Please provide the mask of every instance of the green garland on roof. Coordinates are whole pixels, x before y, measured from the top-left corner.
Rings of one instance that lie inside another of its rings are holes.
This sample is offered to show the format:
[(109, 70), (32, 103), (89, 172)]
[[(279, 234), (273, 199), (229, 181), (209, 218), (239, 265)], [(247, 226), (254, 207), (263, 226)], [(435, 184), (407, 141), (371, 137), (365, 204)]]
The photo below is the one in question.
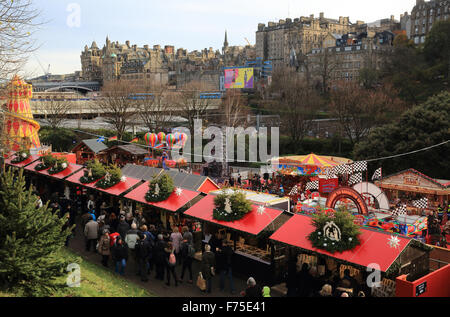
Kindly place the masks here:
[(354, 221), (354, 216), (346, 211), (337, 211), (332, 213), (323, 211), (318, 213), (313, 217), (312, 222), (316, 230), (309, 235), (308, 238), (314, 247), (331, 253), (342, 252), (353, 249), (360, 244), (359, 235), (361, 234), (359, 226)]
[(21, 150), (15, 154), (15, 158), (10, 162), (14, 164), (20, 163), (24, 161), (30, 157), (31, 155), (29, 150)]
[(107, 172), (105, 167), (97, 160), (93, 160), (95, 161), (88, 161), (87, 166), (83, 176), (79, 179), (82, 184), (89, 184), (97, 181), (105, 176)]
[(145, 196), (146, 201), (151, 202), (158, 202), (166, 200), (170, 197), (174, 190), (174, 185), (173, 180), (168, 174), (164, 174), (158, 177), (154, 177), (152, 181), (149, 184), (149, 189)]
[(122, 173), (120, 168), (114, 165), (112, 165), (105, 168), (106, 173), (104, 178), (100, 179), (95, 185), (95, 187), (103, 189), (107, 189), (112, 187), (119, 183), (121, 181)]
[(49, 174), (52, 175), (59, 173), (65, 170), (68, 166), (68, 162), (66, 158), (58, 158), (55, 163), (48, 171)]
[(41, 163), (37, 164), (34, 168), (36, 171), (40, 171), (48, 169), (55, 165), (55, 164), (57, 161), (57, 159), (50, 154), (47, 154), (40, 158)]

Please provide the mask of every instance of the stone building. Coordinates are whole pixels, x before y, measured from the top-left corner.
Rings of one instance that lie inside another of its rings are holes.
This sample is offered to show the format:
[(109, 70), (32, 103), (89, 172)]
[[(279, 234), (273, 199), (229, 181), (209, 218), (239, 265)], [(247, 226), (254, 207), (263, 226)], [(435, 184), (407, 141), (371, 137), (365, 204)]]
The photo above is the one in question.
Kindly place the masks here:
[(411, 12), (411, 25), (410, 38), (413, 39), (415, 44), (421, 44), (425, 42), (426, 36), (431, 29), (434, 23), (438, 21), (442, 21), (450, 19), (450, 0), (434, 0), (428, 1), (420, 0), (416, 0), (416, 4)]
[(326, 75), (329, 82), (342, 80), (355, 81), (359, 79), (360, 70), (364, 68), (377, 69), (381, 69), (385, 53), (393, 48), (393, 42), (395, 35), (389, 31), (384, 31), (375, 34), (373, 37), (367, 37), (367, 33), (352, 33), (346, 34), (337, 39), (333, 47), (327, 47), (314, 49), (306, 57), (306, 62), (300, 66), (299, 70), (305, 78), (311, 79), (313, 84), (322, 84), (322, 77)]
[(339, 20), (325, 18), (323, 12), (318, 18), (314, 18), (314, 15), (292, 19), (279, 20), (279, 23), (269, 22), (267, 26), (263, 23), (258, 25), (258, 29), (256, 33), (256, 57), (265, 60), (271, 60), (275, 69), (289, 64), (294, 53), (296, 56), (308, 54), (313, 48), (317, 48), (321, 46), (325, 38), (332, 34), (338, 34), (340, 35), (355, 31), (357, 25), (361, 25), (365, 23), (359, 20), (355, 25), (349, 21), (349, 17), (339, 17)]

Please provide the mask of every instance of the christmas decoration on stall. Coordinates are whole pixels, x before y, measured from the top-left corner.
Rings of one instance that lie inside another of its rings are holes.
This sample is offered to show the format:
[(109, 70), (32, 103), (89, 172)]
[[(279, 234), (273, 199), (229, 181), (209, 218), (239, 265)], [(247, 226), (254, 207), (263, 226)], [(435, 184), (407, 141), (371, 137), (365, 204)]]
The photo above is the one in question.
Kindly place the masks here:
[(87, 162), (87, 166), (83, 176), (79, 179), (82, 184), (89, 184), (97, 181), (102, 178), (106, 175), (106, 170), (104, 166), (97, 160)]
[(40, 171), (48, 169), (54, 166), (57, 160), (57, 159), (50, 154), (48, 154), (40, 158), (41, 163), (40, 163), (35, 166), (35, 170), (38, 171)]
[(11, 161), (11, 163), (16, 164), (20, 163), (24, 161), (30, 157), (30, 155), (31, 155), (29, 150), (21, 150), (15, 154), (15, 158)]
[(95, 185), (97, 188), (106, 189), (110, 188), (114, 186), (120, 182), (122, 178), (122, 173), (120, 168), (114, 165), (111, 165), (105, 168), (106, 172), (104, 178), (100, 179)]
[(3, 136), (5, 140), (5, 147), (14, 151), (19, 151), (23, 149), (41, 150), (41, 146), (38, 134), (40, 127), (39, 123), (34, 120), (32, 114), (29, 100), (32, 96), (32, 85), (25, 82), (16, 75), (8, 85), (7, 88), (7, 92), (8, 100), (6, 104), (7, 111), (5, 115), (3, 123), (5, 127)]
[(320, 249), (327, 251), (331, 253), (342, 252), (353, 249), (360, 244), (359, 235), (361, 234), (359, 226), (355, 222), (354, 216), (346, 211), (338, 211), (334, 212), (320, 212), (313, 216), (312, 224), (317, 229), (309, 235), (308, 238), (314, 247)]
[(225, 221), (229, 222), (239, 220), (252, 210), (252, 204), (247, 200), (245, 195), (241, 192), (234, 192), (231, 194), (224, 191), (214, 198), (215, 209), (213, 211), (213, 219), (220, 221)]
[(388, 240), (388, 244), (390, 248), (395, 248), (395, 249), (399, 248), (400, 242), (400, 240), (395, 236), (391, 236)]
[(151, 202), (158, 202), (162, 201), (167, 200), (174, 191), (174, 187), (173, 180), (169, 175), (165, 174), (154, 178), (149, 184), (149, 190), (145, 196), (146, 201)]

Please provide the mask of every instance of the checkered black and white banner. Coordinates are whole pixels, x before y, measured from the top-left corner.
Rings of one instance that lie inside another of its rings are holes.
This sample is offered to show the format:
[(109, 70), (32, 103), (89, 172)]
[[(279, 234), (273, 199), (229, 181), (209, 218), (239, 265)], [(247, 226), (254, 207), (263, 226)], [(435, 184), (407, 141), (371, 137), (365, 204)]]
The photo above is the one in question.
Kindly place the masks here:
[(404, 204), (399, 207), (395, 209), (391, 212), (392, 216), (396, 217), (399, 216), (406, 215), (407, 213), (407, 209), (405, 204)]
[(334, 168), (334, 172), (339, 175), (341, 175), (345, 174), (346, 170), (346, 165), (339, 165), (335, 167)]
[(418, 208), (424, 209), (428, 207), (428, 199), (426, 198), (421, 198), (423, 199), (416, 200), (412, 202), (413, 206), (417, 207)]
[(362, 173), (360, 172), (358, 173), (356, 173), (350, 176), (349, 181), (349, 185), (351, 185), (359, 183), (363, 182), (362, 181)]
[(367, 170), (367, 161), (358, 161), (353, 163), (353, 172), (362, 172)]
[(313, 182), (308, 182), (306, 185), (306, 190), (318, 190), (319, 188), (319, 181), (311, 181)]
[(336, 173), (335, 168), (329, 168), (326, 172), (326, 179), (328, 180), (336, 177)]
[(372, 177), (372, 180), (377, 180), (382, 178), (382, 169), (380, 166), (380, 168), (376, 170)]
[(292, 189), (289, 194), (291, 196), (296, 195), (298, 192), (298, 187), (296, 184)]

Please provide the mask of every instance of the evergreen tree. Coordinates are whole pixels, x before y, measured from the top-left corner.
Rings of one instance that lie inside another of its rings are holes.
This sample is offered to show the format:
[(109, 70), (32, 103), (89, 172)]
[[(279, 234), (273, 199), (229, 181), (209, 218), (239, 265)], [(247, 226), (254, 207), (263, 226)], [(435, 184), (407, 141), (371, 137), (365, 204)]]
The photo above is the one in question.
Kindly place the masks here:
[(36, 203), (38, 198), (33, 194), (31, 189), (27, 189), (22, 169), (18, 174), (11, 170), (2, 171), (0, 178), (0, 288), (13, 291), (26, 296), (43, 296), (51, 294), (51, 291), (58, 287), (55, 282), (56, 277), (63, 275), (67, 264), (63, 258), (59, 256), (59, 252), (70, 232), (70, 228), (62, 230), (67, 220), (67, 217), (59, 218), (58, 213), (53, 214), (47, 205), (37, 209)]

